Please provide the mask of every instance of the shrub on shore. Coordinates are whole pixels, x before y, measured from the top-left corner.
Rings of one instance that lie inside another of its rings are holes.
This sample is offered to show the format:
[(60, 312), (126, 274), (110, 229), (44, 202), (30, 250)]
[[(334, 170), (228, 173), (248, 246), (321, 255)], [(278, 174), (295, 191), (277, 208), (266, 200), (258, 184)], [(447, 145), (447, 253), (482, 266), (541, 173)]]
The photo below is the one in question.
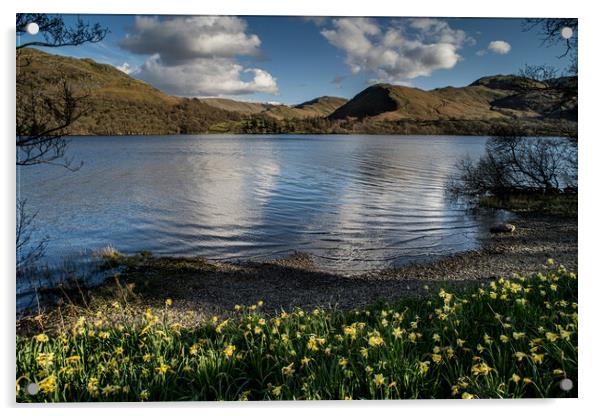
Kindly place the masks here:
[[(272, 314), (261, 312), (263, 303), (236, 307), (237, 315), (229, 319), (213, 318), (191, 328), (167, 317), (173, 301), (167, 298), (164, 310), (147, 310), (143, 315), (129, 321), (111, 320), (100, 312), (93, 318), (82, 318), (62, 333), (41, 333), (32, 337), (17, 335), (17, 402), (220, 400), (362, 399), (570, 397), (577, 396), (577, 276), (551, 261), (542, 272), (529, 277), (517, 275), (462, 289), (429, 288), (428, 295), (346, 312), (330, 308), (305, 311), (300, 309)], [(39, 394), (28, 395), (27, 384), (35, 382), (40, 387)], [(575, 386), (567, 391), (567, 383), (566, 379), (571, 379)], [(116, 302), (114, 308), (124, 307)]]

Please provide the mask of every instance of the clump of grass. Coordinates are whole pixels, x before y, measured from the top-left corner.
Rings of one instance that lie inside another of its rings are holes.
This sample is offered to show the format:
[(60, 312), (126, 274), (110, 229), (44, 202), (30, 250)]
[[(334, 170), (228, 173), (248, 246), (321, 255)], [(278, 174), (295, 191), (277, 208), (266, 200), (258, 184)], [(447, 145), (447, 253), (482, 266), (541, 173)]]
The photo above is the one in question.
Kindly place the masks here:
[[(190, 328), (169, 317), (173, 301), (167, 298), (164, 307), (124, 321), (110, 320), (100, 311), (94, 318), (82, 318), (62, 333), (17, 337), (17, 401), (22, 402), (208, 400), (355, 399), (573, 397), (577, 395), (577, 276), (550, 262), (543, 271), (528, 278), (519, 275), (464, 289), (430, 288), (427, 296), (345, 312), (330, 308), (326, 309), (283, 311), (275, 315), (261, 312), (263, 302), (248, 306), (236, 306), (237, 316), (223, 321), (215, 317)], [(42, 388), (37, 395), (27, 395), (25, 386), (34, 381)], [(560, 389), (560, 380), (570, 378), (576, 385), (570, 392)]]
[(94, 253), (95, 256), (102, 260), (101, 268), (109, 269), (117, 267), (121, 265), (125, 260), (126, 256), (120, 252), (115, 248), (111, 246), (108, 246), (102, 249), (101, 249)]
[(539, 193), (535, 194), (515, 193), (502, 198), (495, 196), (488, 196), (480, 198), (480, 205), (487, 208), (503, 209), (519, 213), (537, 213), (565, 217), (577, 217), (578, 207), (578, 195), (575, 193), (559, 193), (543, 194)]
[(151, 251), (145, 251), (132, 255), (126, 255), (109, 246), (95, 253), (103, 262), (102, 267), (110, 269), (122, 266), (131, 272), (136, 271), (153, 271), (153, 273), (176, 273), (183, 274), (205, 272), (215, 270), (215, 266), (208, 263), (206, 259), (202, 256), (186, 257), (169, 257), (167, 256), (155, 257)]

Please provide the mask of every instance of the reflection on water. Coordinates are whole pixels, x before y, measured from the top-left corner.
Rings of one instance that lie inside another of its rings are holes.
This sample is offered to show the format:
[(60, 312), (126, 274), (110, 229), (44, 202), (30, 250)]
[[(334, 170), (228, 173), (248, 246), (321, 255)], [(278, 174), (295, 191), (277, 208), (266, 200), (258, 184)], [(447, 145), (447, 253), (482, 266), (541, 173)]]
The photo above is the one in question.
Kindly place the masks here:
[(464, 209), (449, 202), (444, 195), (445, 183), (457, 160), (466, 155), (478, 156), (483, 153), (486, 138), (471, 137), (321, 136), (155, 136), (151, 137), (89, 137), (73, 139), (68, 152), (76, 159), (84, 161), (83, 167), (75, 173), (53, 166), (26, 167), (18, 172), (20, 197), (28, 199), (29, 208), (39, 210), (37, 237), (50, 236), (47, 260), (53, 262), (88, 249), (98, 249), (111, 245), (123, 252), (129, 253), (146, 250), (165, 255), (202, 255), (212, 259), (261, 259), (301, 251), (314, 255), (319, 265), (325, 269), (352, 272), (380, 269), (435, 256), (475, 248), (493, 218), (468, 216)]

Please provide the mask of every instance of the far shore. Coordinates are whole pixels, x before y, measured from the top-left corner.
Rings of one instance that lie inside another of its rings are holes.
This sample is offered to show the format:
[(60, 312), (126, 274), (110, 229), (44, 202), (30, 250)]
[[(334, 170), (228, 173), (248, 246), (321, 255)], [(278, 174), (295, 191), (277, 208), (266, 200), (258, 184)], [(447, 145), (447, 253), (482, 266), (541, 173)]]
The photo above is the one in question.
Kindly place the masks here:
[[(236, 305), (250, 305), (262, 299), (265, 312), (298, 308), (333, 307), (348, 310), (373, 304), (379, 301), (394, 301), (403, 297), (420, 295), (445, 285), (471, 285), (485, 283), (493, 279), (519, 273), (527, 275), (541, 271), (549, 259), (577, 274), (577, 219), (547, 216), (539, 214), (523, 214), (514, 219), (516, 230), (512, 233), (492, 235), (479, 249), (442, 258), (432, 262), (408, 265), (400, 268), (354, 276), (347, 276), (325, 272), (316, 267), (310, 256), (301, 253), (269, 262), (236, 264), (207, 261), (201, 258), (177, 258), (142, 255), (128, 257), (117, 255), (113, 265), (121, 264), (124, 271), (97, 288), (80, 289), (70, 294), (60, 306), (48, 306), (39, 316), (51, 327), (72, 319), (88, 310), (108, 309), (116, 301), (127, 305), (129, 309), (163, 308), (167, 299), (174, 300), (170, 310), (177, 315), (204, 318), (231, 315)], [(28, 330), (31, 318), (18, 321), (17, 329)]]

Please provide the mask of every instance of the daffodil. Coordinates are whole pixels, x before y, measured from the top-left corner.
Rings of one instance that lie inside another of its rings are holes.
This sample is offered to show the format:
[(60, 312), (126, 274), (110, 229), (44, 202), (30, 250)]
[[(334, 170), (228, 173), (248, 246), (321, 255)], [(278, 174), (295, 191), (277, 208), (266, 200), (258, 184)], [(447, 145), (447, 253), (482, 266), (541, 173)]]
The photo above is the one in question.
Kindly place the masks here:
[(429, 361), (424, 361), (426, 362), (419, 362), (419, 370), (420, 374), (425, 374), (428, 372), (430, 363)]
[(474, 365), (471, 369), (472, 374), (475, 375), (488, 375), (492, 370), (491, 366), (490, 368), (486, 363), (481, 363)]
[(41, 392), (48, 394), (55, 392), (57, 386), (56, 381), (56, 377), (54, 374), (47, 377), (41, 381), (39, 383), (39, 387)]
[(360, 350), (360, 354), (363, 356), (361, 357), (368, 358), (368, 356), (369, 352), (367, 348), (363, 347)]
[(543, 361), (545, 356), (543, 355), (545, 354), (532, 354), (532, 359), (535, 364), (541, 364)]
[(99, 380), (95, 377), (93, 377), (89, 379), (87, 385), (87, 391), (93, 396), (95, 396), (98, 392), (98, 388)]
[(54, 360), (54, 353), (38, 353), (37, 358), (36, 356), (36, 361), (40, 366), (45, 367), (50, 366), (53, 364)]
[(351, 337), (352, 339), (356, 339), (357, 334), (357, 330), (356, 326), (351, 325), (353, 326), (348, 326), (344, 327), (344, 334)]
[(382, 375), (384, 374), (376, 374), (374, 378), (374, 383), (378, 386), (382, 386), (385, 382), (385, 377)]
[(378, 335), (374, 335), (370, 337), (368, 341), (369, 346), (374, 347), (379, 347), (385, 344), (383, 338)]
[(236, 349), (236, 347), (235, 346), (230, 344), (225, 347), (223, 351), (227, 358), (228, 357), (232, 357)]
[(49, 338), (47, 335), (42, 333), (43, 334), (36, 335), (34, 338), (36, 341), (40, 343), (44, 343), (48, 342)]
[(271, 391), (272, 395), (276, 397), (279, 397), (281, 394), (282, 390), (282, 386), (275, 386)]
[(154, 369), (160, 374), (166, 374), (172, 368), (168, 365), (166, 364), (162, 364), (158, 367)]
[(81, 357), (78, 355), (75, 355), (67, 357), (65, 361), (70, 364), (73, 364), (78, 363), (81, 361)]
[(461, 397), (465, 400), (474, 399), (475, 396), (474, 395), (467, 392), (463, 392)]
[(289, 365), (282, 368), (281, 371), (283, 375), (287, 376), (291, 376), (295, 372), (294, 367), (294, 363), (290, 363)]

